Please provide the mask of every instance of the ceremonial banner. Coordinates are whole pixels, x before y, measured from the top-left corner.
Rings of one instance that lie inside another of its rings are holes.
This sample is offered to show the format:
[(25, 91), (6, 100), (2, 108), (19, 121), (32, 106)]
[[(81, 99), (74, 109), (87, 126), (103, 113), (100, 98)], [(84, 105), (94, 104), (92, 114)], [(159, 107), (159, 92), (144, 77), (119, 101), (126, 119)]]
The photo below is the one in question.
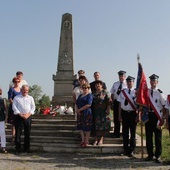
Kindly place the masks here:
[(149, 103), (148, 88), (145, 74), (144, 74), (142, 66), (140, 62), (138, 62), (138, 70), (137, 81), (136, 85), (137, 95), (136, 102), (138, 105), (143, 107), (143, 114), (141, 118), (143, 123), (146, 123), (148, 120), (148, 113)]
[(168, 118), (167, 122), (168, 120), (168, 126), (169, 134), (170, 136), (170, 94), (168, 95), (167, 96), (167, 100), (166, 100), (168, 108), (167, 109), (169, 110), (168, 114), (169, 112)]

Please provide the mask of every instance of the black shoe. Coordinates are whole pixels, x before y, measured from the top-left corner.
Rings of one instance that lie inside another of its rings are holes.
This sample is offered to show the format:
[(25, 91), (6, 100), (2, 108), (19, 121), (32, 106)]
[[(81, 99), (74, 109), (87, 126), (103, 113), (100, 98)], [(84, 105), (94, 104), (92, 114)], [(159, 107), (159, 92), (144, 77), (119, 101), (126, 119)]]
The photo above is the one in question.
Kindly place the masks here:
[(16, 151), (15, 154), (16, 155), (20, 155), (20, 151)]
[(130, 157), (134, 157), (134, 152), (132, 152), (134, 151), (130, 152), (128, 156)]
[(124, 152), (120, 154), (122, 155), (120, 156), (126, 156), (130, 155), (126, 152)]
[(145, 161), (152, 161), (153, 159), (153, 157), (149, 156), (146, 158), (145, 157)]
[(114, 138), (120, 138), (120, 135), (115, 135), (115, 134), (111, 137)]
[(31, 153), (33, 152), (29, 149), (27, 149), (23, 151), (25, 152), (23, 153)]
[(155, 161), (157, 163), (162, 163), (162, 161), (160, 157), (157, 157)]
[(2, 154), (3, 153), (5, 154), (9, 152), (5, 149), (7, 148), (3, 148), (2, 150)]

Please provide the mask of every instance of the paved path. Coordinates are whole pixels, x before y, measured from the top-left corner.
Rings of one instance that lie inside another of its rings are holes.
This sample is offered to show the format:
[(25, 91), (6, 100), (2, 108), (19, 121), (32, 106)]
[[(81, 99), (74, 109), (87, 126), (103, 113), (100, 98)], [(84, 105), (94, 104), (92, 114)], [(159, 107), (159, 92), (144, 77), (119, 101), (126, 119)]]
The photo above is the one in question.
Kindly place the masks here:
[(130, 159), (129, 157), (110, 154), (97, 154), (63, 153), (35, 153), (27, 154), (23, 153), (18, 156), (14, 155), (13, 153), (3, 154), (0, 153), (0, 170), (55, 170), (59, 169), (64, 170), (70, 169), (71, 170), (90, 170), (88, 169), (95, 170), (111, 169), (122, 170), (135, 170), (133, 169), (142, 170), (170, 170), (170, 165), (158, 164), (153, 161), (154, 162), (147, 162), (143, 161), (140, 157), (140, 155), (136, 155), (137, 159)]

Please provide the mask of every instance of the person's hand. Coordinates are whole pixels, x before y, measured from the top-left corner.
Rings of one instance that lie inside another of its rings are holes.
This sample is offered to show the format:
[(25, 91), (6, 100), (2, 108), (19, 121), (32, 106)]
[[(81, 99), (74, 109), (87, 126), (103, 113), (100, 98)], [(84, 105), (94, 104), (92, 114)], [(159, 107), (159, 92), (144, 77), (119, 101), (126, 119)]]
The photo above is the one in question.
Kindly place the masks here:
[(27, 114), (23, 114), (23, 118), (26, 120), (27, 119), (31, 116), (31, 113), (25, 113)]
[(25, 118), (23, 116), (24, 114), (23, 113), (19, 113), (18, 115), (23, 118)]
[(136, 117), (135, 122), (138, 123), (139, 121), (139, 114), (137, 114)]
[(110, 115), (110, 110), (106, 110), (106, 116)]
[(27, 119), (31, 116), (31, 113), (24, 113), (26, 114), (20, 113), (19, 116), (26, 120)]
[(76, 112), (79, 116), (80, 114), (80, 109), (76, 109)]

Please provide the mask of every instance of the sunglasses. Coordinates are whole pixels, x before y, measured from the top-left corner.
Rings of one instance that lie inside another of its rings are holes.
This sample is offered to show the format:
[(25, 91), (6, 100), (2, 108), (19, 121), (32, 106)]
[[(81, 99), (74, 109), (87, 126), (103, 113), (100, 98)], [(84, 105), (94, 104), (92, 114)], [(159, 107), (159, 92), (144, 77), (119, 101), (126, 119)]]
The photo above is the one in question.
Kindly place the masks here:
[(88, 89), (88, 87), (82, 87), (82, 89)]
[(19, 83), (19, 81), (15, 81), (14, 83)]

